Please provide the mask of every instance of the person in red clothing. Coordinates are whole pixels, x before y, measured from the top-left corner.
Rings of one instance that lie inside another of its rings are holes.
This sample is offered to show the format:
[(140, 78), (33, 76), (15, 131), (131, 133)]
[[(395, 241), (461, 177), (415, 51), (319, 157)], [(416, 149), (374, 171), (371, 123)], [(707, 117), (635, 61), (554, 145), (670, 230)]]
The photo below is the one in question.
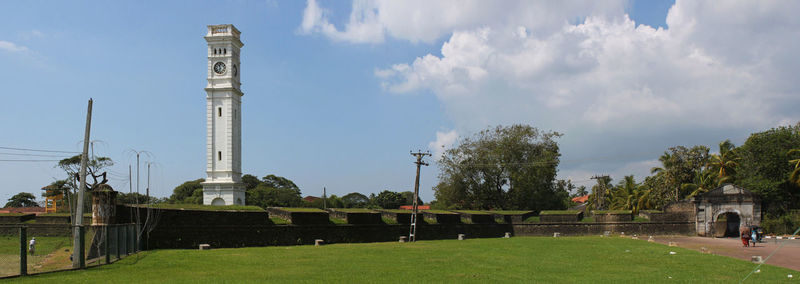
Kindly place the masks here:
[(740, 236), (744, 247), (749, 247), (750, 231), (749, 226), (742, 226), (740, 229)]

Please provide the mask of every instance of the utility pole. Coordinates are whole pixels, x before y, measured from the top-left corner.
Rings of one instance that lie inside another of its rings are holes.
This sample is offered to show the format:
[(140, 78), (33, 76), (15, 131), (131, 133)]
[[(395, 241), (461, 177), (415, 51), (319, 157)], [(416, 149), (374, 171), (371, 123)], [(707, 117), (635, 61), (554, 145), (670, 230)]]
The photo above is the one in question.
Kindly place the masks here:
[(323, 208), (326, 209), (327, 209), (326, 200), (327, 196), (326, 195), (326, 187), (323, 187)]
[(412, 151), (411, 155), (416, 157), (416, 174), (414, 192), (412, 210), (410, 230), (409, 237), (409, 241), (412, 242), (416, 241), (415, 234), (416, 236), (416, 228), (418, 209), (419, 182), (420, 180), (420, 170), (422, 165), (426, 166), (430, 165), (422, 160), (426, 156), (432, 156), (429, 152), (422, 153), (419, 149), (418, 152), (414, 153)]
[(86, 177), (88, 154), (90, 140), (90, 137), (92, 106), (93, 100), (90, 98), (88, 102), (87, 116), (86, 121), (84, 142), (79, 173), (80, 185), (78, 192), (76, 214), (73, 231), (73, 268), (85, 268), (83, 230), (83, 219), (84, 193), (86, 186)]
[(146, 193), (147, 201), (148, 205), (150, 202), (150, 198), (149, 200), (150, 194), (150, 164), (148, 161), (147, 168), (147, 184)]
[(604, 175), (600, 176), (599, 175), (595, 175), (590, 179), (594, 179), (598, 181), (598, 188), (599, 192), (596, 192), (595, 197), (597, 200), (597, 205), (596, 209), (601, 210), (603, 209), (604, 204), (603, 204), (605, 197), (606, 191), (605, 184), (609, 177), (608, 175)]

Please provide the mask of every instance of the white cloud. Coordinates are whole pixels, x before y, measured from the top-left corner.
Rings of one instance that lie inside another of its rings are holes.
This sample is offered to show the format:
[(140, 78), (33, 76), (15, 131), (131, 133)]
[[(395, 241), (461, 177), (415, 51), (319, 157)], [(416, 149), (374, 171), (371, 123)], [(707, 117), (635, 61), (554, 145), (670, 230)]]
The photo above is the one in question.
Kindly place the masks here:
[(536, 32), (559, 28), (565, 21), (574, 19), (565, 16), (584, 17), (595, 14), (618, 11), (625, 5), (625, 1), (587, 1), (539, 2), (519, 0), (513, 1), (503, 1), (502, 4), (490, 1), (470, 0), (444, 0), (436, 1), (414, 0), (401, 1), (381, 0), (368, 1), (364, 0), (354, 0), (348, 21), (341, 30), (329, 21), (330, 11), (321, 8), (315, 0), (308, 0), (304, 13), (300, 31), (305, 34), (320, 33), (334, 40), (358, 43), (382, 43), (387, 35), (412, 42), (432, 42), (441, 37), (450, 34), (455, 30), (475, 29), (510, 19), (523, 22), (517, 28), (526, 28), (526, 32)]
[(0, 40), (0, 50), (13, 53), (25, 53), (30, 52), (28, 48), (24, 46), (18, 45), (12, 42), (4, 41)]
[[(377, 67), (374, 73), (385, 90), (394, 93), (431, 93), (436, 96), (459, 133), (468, 133), (496, 124), (527, 123), (543, 129), (567, 133), (561, 140), (565, 156), (602, 156), (629, 152), (633, 148), (656, 156), (667, 147), (694, 143), (714, 146), (720, 141), (800, 120), (800, 88), (795, 77), (800, 73), (800, 18), (792, 12), (800, 10), (800, 1), (688, 1), (678, 0), (666, 16), (667, 29), (638, 25), (624, 13), (624, 3), (504, 1), (500, 3), (484, 1), (436, 1), (432, 2), (396, 1), (353, 2), (353, 14), (341, 30), (320, 16), (306, 14), (303, 25), (309, 33), (321, 33), (335, 40), (354, 42), (382, 42), (388, 37), (415, 42), (432, 42), (447, 36), (438, 53), (420, 54), (415, 60)], [(620, 169), (633, 170), (625, 165), (646, 159), (639, 157), (595, 166), (608, 172)], [(349, 36), (361, 29), (373, 30), (372, 36)], [(307, 9), (319, 9), (315, 2), (310, 1)]]
[(428, 148), (434, 153), (434, 158), (438, 160), (446, 150), (452, 147), (456, 142), (459, 136), (456, 130), (452, 130), (447, 132), (436, 131), (436, 140), (429, 143)]

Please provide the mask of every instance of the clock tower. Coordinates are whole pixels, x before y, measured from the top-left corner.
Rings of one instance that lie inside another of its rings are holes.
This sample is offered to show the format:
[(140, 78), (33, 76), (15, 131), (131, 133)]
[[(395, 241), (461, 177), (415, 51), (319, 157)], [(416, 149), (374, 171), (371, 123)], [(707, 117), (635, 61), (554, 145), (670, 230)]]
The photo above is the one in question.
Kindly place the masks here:
[(207, 177), (203, 183), (203, 204), (210, 205), (245, 205), (245, 189), (241, 181), (241, 98), (243, 94), (240, 88), (240, 50), (243, 44), (240, 40), (240, 32), (231, 24), (225, 25), (209, 25), (205, 38), (208, 46), (208, 73), (206, 89), (207, 113), (207, 162), (206, 169)]

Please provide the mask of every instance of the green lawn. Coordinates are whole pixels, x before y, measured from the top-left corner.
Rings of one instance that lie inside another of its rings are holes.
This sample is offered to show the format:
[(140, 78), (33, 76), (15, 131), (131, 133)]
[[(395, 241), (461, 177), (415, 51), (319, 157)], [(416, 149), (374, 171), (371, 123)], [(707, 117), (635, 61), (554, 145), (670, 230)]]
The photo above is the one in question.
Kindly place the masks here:
[(488, 211), (483, 211), (490, 214), (509, 215), (521, 215), (531, 213), (532, 211), (511, 210), (502, 210), (492, 211), (486, 210)]
[(278, 209), (289, 212), (318, 212), (327, 213), (324, 210), (316, 208), (296, 207), (277, 207), (277, 209)]
[[(70, 271), (13, 279), (7, 282), (41, 282), (150, 283), (249, 283), (262, 282), (285, 283), (307, 282), (314, 283), (488, 283), (524, 282), (559, 283), (658, 283), (669, 281), (684, 283), (737, 283), (757, 265), (746, 261), (626, 238), (572, 237), (553, 238), (545, 237), (516, 237), (510, 238), (426, 241), (403, 243), (334, 244), (319, 247), (303, 246), (199, 250), (162, 250), (146, 252), (139, 257), (129, 257), (117, 263), (81, 271)], [(787, 274), (799, 275), (797, 271), (765, 265), (748, 279), (748, 283), (772, 283), (789, 280)]]
[(582, 211), (574, 210), (543, 210), (545, 211), (541, 211), (539, 215), (568, 215), (566, 214), (572, 215), (576, 215), (580, 213)]
[(453, 212), (466, 214), (477, 215), (488, 215), (488, 213), (482, 211), (472, 210), (454, 210)]
[(439, 214), (458, 214), (451, 211), (441, 210), (421, 210), (426, 213)]
[(350, 213), (376, 213), (378, 212), (371, 209), (361, 208), (330, 208), (331, 210), (339, 212)]
[[(0, 236), (0, 276), (19, 274), (19, 236)], [(37, 242), (34, 256), (27, 255), (29, 271), (34, 272), (33, 267), (44, 261), (47, 255), (61, 248), (71, 247), (71, 240), (67, 237), (40, 237), (34, 236)], [(29, 235), (26, 241), (26, 247), (28, 242), (32, 236)]]

